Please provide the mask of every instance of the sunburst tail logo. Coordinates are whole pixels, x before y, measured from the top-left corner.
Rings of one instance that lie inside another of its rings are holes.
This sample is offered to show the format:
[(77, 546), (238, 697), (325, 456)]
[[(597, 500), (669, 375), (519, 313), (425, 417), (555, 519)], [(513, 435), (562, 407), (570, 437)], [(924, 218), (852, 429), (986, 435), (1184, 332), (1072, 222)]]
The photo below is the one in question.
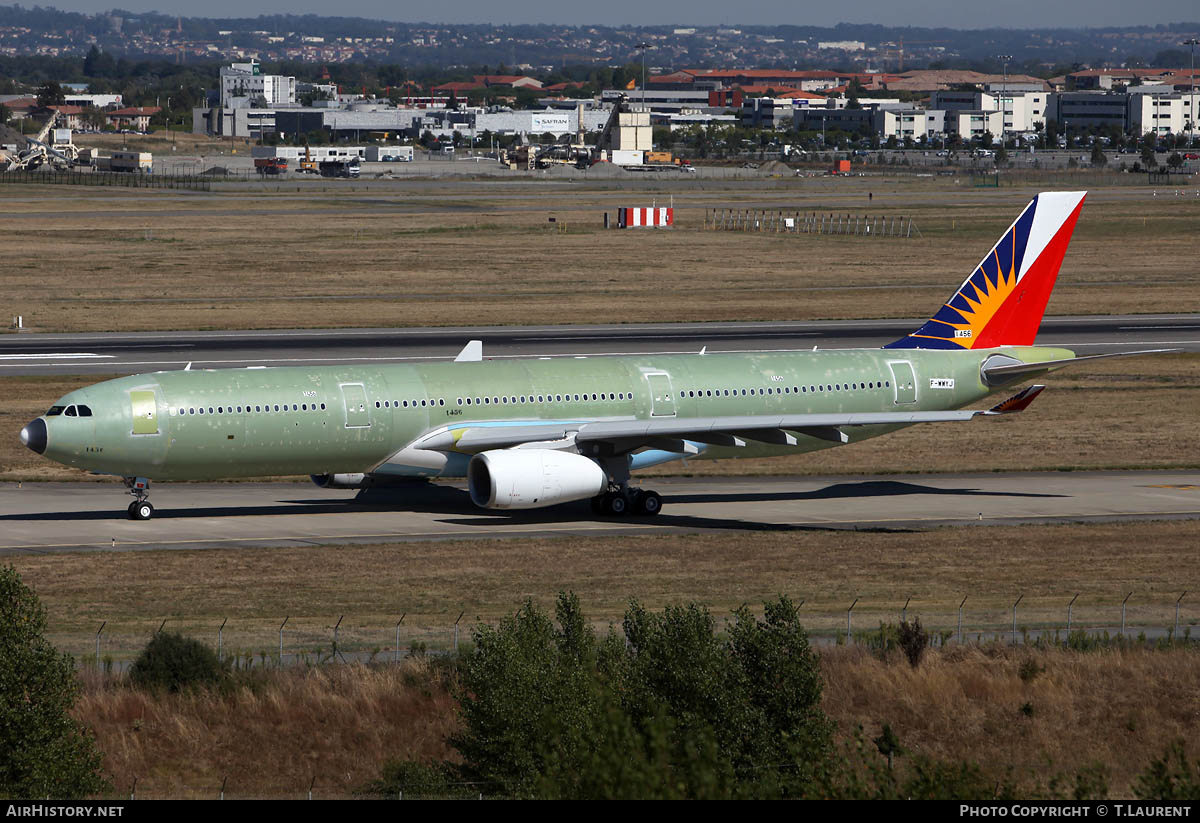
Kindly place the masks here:
[(884, 348), (971, 349), (1010, 345), (1032, 346), (1087, 192), (1050, 192), (1037, 195), (946, 303), (919, 329)]

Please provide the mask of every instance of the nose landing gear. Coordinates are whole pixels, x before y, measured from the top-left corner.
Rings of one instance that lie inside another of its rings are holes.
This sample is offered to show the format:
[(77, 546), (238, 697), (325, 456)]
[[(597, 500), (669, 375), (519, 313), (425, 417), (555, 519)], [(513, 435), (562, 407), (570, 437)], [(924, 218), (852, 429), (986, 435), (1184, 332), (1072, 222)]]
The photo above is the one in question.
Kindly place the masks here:
[(149, 501), (149, 479), (140, 477), (124, 477), (124, 482), (129, 492), (135, 499), (128, 507), (128, 515), (131, 520), (149, 520), (153, 515), (155, 509)]

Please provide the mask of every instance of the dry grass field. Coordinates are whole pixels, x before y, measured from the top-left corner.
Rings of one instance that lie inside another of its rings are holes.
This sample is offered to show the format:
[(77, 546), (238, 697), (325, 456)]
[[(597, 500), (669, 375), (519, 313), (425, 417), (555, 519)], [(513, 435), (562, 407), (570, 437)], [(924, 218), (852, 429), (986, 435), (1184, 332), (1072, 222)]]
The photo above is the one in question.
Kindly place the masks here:
[[(802, 611), (810, 628), (828, 634), (845, 627), (846, 608), (856, 599), (854, 627), (866, 630), (897, 619), (904, 603), (932, 629), (953, 629), (960, 599), (969, 597), (963, 625), (973, 641), (1007, 631), (1011, 603), (1023, 594), (1018, 623), (1033, 633), (1065, 624), (1067, 600), (1079, 592), (1073, 616), (1075, 626), (1119, 626), (1121, 600), (1129, 591), (1128, 626), (1163, 629), (1171, 625), (1175, 600), (1183, 590), (1200, 591), (1200, 576), (1194, 563), (1196, 529), (1193, 520), (1037, 526), (948, 528), (927, 530), (746, 532), (725, 535), (448, 541), (368, 546), (86, 553), (12, 557), (8, 560), (47, 605), (53, 642), (90, 661), (94, 654), (94, 634), (105, 620), (103, 653), (127, 660), (167, 620), (167, 626), (216, 644), (217, 629), (225, 618), (224, 651), (272, 659), (277, 651), (279, 626), (288, 618), (284, 653), (320, 656), (330, 650), (333, 626), (341, 614), (340, 648), (394, 656), (396, 623), (404, 613), (400, 647), (419, 641), (443, 648), (451, 644), (454, 619), (464, 611), (463, 627), (514, 611), (527, 597), (549, 607), (558, 591), (575, 590), (600, 626), (619, 619), (633, 596), (652, 607), (694, 600), (722, 613), (783, 594), (805, 601)], [(1181, 624), (1192, 627), (1200, 621), (1195, 598), (1183, 601)]]
[[(600, 322), (778, 320), (928, 316), (964, 277), (1034, 192), (1022, 189), (938, 191), (934, 180), (869, 178), (838, 181), (797, 179), (621, 191), (590, 183), (437, 182), (356, 183), (315, 188), (275, 185), (210, 192), (7, 186), (5, 243), (0, 253), (8, 310), (41, 331), (578, 323)], [(1088, 201), (1049, 311), (1053, 314), (1200, 311), (1200, 293), (1193, 284), (1194, 227), (1200, 217), (1200, 197), (1154, 197), (1139, 187), (1099, 190)], [(702, 231), (705, 210), (722, 207), (912, 216), (922, 237), (894, 240)], [(670, 231), (603, 231), (601, 215), (620, 205), (676, 205), (678, 227)]]
[[(1029, 410), (1011, 419), (990, 420), (963, 425), (921, 425), (871, 441), (808, 455), (761, 460), (697, 461), (660, 467), (655, 474), (692, 475), (899, 473), (944, 471), (1039, 470), (1125, 468), (1193, 468), (1200, 465), (1200, 418), (1190, 412), (1200, 400), (1200, 354), (1180, 354), (1090, 363), (1056, 373), (1045, 380), (1051, 388)], [(85, 480), (98, 478), (43, 459), (19, 444), (18, 432), (29, 420), (45, 411), (54, 400), (77, 387), (100, 381), (94, 377), (9, 377), (0, 381), (0, 480)]]
[[(1174, 739), (1189, 740), (1194, 747), (1200, 704), (1194, 686), (1199, 660), (1195, 650), (1154, 651), (1132, 650), (1081, 653), (986, 646), (930, 652), (916, 671), (898, 657), (884, 661), (860, 648), (827, 648), (821, 651), (825, 712), (837, 722), (837, 738), (849, 744), (860, 725), (868, 741), (888, 722), (909, 756), (928, 755), (942, 760), (975, 762), (998, 780), (1009, 778), (1030, 791), (1044, 790), (1050, 778), (1101, 765), (1112, 798), (1130, 798), (1133, 780)], [(130, 689), (90, 674), (74, 716), (94, 730), (115, 795), (127, 795), (136, 782), (138, 797), (215, 798), (225, 780), (226, 797), (304, 798), (311, 783), (315, 799), (354, 796), (379, 775), (382, 765), (390, 758), (431, 760), (455, 757), (446, 740), (460, 723), (446, 682), (418, 660), (397, 667), (334, 666), (266, 672), (228, 695), (202, 691), (176, 695), (156, 695)]]

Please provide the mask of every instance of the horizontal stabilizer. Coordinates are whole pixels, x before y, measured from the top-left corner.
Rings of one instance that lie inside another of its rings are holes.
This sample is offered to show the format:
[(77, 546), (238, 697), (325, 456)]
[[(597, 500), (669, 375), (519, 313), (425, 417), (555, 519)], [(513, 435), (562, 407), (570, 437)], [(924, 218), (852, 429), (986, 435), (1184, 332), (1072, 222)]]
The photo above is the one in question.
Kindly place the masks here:
[(1092, 360), (1152, 354), (1180, 352), (1180, 349), (1160, 349), (1113, 353), (1038, 362), (1011, 362), (1004, 358), (1005, 362), (994, 365), (985, 364), (981, 369), (984, 380), (990, 384), (998, 383), (1019, 378), (1026, 375), (1058, 368)]

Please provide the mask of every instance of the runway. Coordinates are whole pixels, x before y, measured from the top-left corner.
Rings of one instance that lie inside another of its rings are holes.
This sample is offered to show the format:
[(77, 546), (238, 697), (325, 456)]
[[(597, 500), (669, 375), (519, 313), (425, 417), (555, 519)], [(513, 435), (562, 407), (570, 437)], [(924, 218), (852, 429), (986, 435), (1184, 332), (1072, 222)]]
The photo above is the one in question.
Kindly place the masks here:
[(918, 529), (946, 526), (1157, 519), (1200, 519), (1200, 471), (1128, 471), (806, 477), (646, 479), (641, 486), (658, 490), (664, 497), (664, 511), (656, 518), (597, 518), (585, 502), (526, 512), (486, 511), (473, 507), (461, 486), (423, 484), (363, 493), (320, 489), (300, 483), (156, 484), (151, 493), (157, 512), (153, 520), (138, 523), (125, 518), (126, 494), (121, 486), (109, 483), (29, 483), (0, 485), (0, 555), (43, 554), (95, 550), (122, 551), (385, 543), (426, 540), (719, 533), (821, 529)]
[[(125, 374), (180, 369), (191, 363), (193, 368), (323, 365), (346, 363), (393, 363), (452, 358), (470, 338), (483, 340), (485, 357), (501, 358), (653, 353), (695, 353), (705, 346), (710, 353), (728, 351), (879, 347), (919, 327), (923, 319), (771, 323), (659, 324), (517, 327), (304, 330), (101, 334), (17, 334), (0, 336), (0, 375), (77, 374)], [(1066, 347), (1083, 354), (1154, 348), (1178, 348), (1193, 352), (1200, 351), (1200, 314), (1048, 317), (1043, 322), (1036, 344)]]

